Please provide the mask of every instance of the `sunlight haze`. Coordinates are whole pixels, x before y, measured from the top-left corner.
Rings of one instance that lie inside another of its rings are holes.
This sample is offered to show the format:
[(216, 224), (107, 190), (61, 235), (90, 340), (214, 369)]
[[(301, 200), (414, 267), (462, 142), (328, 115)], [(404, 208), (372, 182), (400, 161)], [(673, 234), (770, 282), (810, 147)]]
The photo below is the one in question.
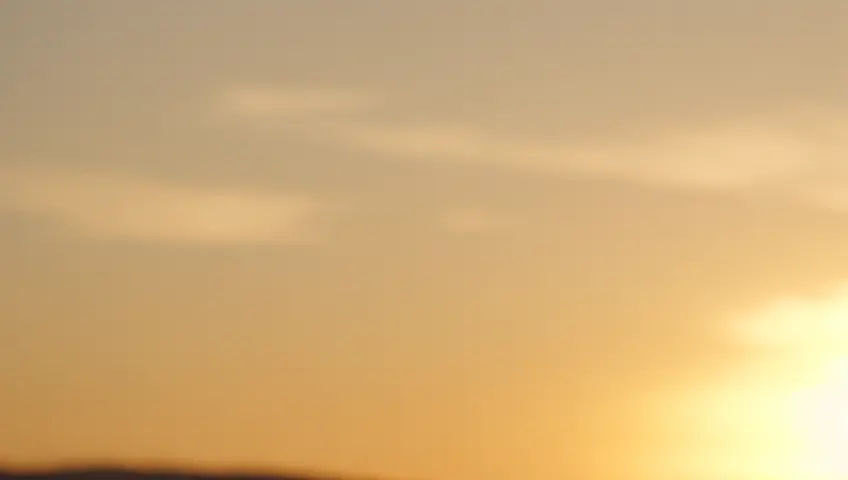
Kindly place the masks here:
[(345, 475), (416, 480), (834, 480), (848, 478), (848, 423), (841, 405), (848, 405), (848, 6), (844, 0), (624, 0), (578, 1), (438, 0), (0, 0), (0, 445), (0, 465), (46, 465), (106, 462), (284, 470), (301, 467)]

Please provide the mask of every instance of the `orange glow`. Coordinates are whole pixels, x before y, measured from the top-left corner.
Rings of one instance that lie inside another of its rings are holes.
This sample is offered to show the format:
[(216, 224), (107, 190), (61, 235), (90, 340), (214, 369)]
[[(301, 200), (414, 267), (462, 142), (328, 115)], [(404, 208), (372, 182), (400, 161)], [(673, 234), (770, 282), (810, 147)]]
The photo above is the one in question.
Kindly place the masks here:
[(811, 300), (780, 301), (745, 317), (731, 329), (735, 340), (756, 346), (759, 356), (746, 367), (723, 377), (697, 391), (689, 391), (678, 403), (678, 419), (691, 423), (696, 436), (708, 439), (694, 448), (695, 452), (678, 456), (672, 468), (681, 473), (710, 473), (717, 477), (738, 475), (759, 480), (835, 480), (848, 478), (848, 386), (848, 358), (844, 354), (848, 348), (848, 297), (842, 289), (827, 297)]

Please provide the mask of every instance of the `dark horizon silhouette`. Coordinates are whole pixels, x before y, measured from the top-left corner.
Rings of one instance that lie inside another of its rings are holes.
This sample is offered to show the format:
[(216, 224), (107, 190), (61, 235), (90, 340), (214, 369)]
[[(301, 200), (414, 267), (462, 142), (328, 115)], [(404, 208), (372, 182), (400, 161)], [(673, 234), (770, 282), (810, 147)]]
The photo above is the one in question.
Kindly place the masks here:
[(304, 468), (293, 468), (282, 471), (273, 471), (267, 468), (235, 467), (219, 469), (203, 468), (196, 466), (122, 464), (115, 462), (96, 462), (87, 464), (77, 463), (32, 467), (11, 466), (0, 464), (0, 480), (342, 480), (379, 480), (372, 476), (338, 474), (325, 472)]

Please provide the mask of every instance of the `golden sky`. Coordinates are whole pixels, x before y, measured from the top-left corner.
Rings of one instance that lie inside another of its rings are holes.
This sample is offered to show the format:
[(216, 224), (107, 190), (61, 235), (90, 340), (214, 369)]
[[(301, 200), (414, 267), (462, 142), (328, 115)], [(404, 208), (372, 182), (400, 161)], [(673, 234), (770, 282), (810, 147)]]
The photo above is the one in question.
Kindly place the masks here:
[(298, 467), (429, 480), (633, 479), (836, 480), (848, 470), (825, 452), (848, 438), (809, 415), (836, 412), (848, 389), (825, 373), (848, 358), (848, 4), (842, 0), (399, 1), (395, 0), (0, 0), (0, 461), (22, 464), (100, 459), (224, 466)]

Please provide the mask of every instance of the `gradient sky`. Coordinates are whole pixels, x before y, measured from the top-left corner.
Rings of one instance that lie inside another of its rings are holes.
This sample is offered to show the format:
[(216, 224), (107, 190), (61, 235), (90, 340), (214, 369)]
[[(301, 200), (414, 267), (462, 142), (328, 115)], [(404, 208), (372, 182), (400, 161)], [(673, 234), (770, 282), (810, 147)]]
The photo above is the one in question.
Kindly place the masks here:
[[(731, 335), (735, 319), (794, 298), (804, 320), (843, 302), (835, 292), (848, 281), (848, 6), (843, 0), (399, 1), (395, 0), (0, 0), (0, 461), (31, 463), (97, 459), (317, 469), (434, 480), (660, 477), (660, 459), (677, 458), (692, 478), (764, 480), (780, 468), (747, 469), (760, 455), (728, 440), (748, 431), (756, 443), (769, 437), (769, 426), (749, 427), (734, 415), (716, 431), (702, 429), (704, 415), (672, 407), (743, 371), (762, 377), (767, 354)], [(706, 411), (728, 411), (728, 404), (706, 402)], [(786, 455), (763, 451), (764, 465)], [(770, 362), (769, 379), (787, 372)], [(736, 471), (719, 478), (716, 465)]]

